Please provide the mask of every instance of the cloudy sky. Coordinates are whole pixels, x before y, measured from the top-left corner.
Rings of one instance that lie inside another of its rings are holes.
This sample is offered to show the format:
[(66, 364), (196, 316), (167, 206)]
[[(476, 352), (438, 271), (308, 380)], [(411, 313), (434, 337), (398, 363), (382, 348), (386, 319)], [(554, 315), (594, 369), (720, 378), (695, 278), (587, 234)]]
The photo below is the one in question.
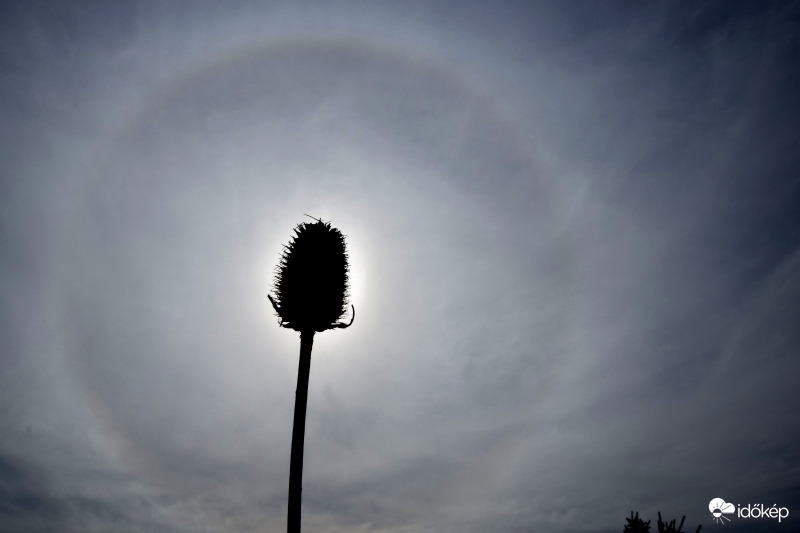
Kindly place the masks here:
[[(306, 213), (329, 221), (348, 237), (356, 321), (352, 328), (317, 334), (312, 360), (305, 449), (303, 531), (340, 533), (619, 532), (632, 509), (655, 522), (658, 512), (707, 531), (793, 531), (800, 525), (800, 392), (800, 153), (796, 146), (800, 124), (800, 5), (796, 2), (353, 2), (3, 2), (0, 15), (0, 526), (2, 532), (277, 532), (285, 530), (290, 444), (299, 347), (297, 332), (281, 329), (267, 298), (281, 248)], [(786, 507), (792, 514), (785, 520), (734, 518), (725, 526), (714, 524), (707, 503), (717, 496), (731, 503)]]

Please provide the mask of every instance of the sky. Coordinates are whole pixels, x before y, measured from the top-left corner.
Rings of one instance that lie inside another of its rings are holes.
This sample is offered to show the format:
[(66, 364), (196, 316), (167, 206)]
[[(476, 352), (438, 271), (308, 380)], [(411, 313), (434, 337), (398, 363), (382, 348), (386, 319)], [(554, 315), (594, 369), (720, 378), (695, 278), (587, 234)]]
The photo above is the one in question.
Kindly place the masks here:
[[(620, 532), (632, 510), (649, 520), (686, 517), (685, 531), (791, 531), (800, 530), (800, 360), (800, 100), (800, 2), (585, 2), (424, 1), (234, 2), (2, 2), (0, 23), (0, 532), (279, 532), (285, 527), (299, 336), (280, 326), (268, 299), (280, 252), (306, 214), (328, 221), (347, 236), (355, 321), (351, 328), (316, 334), (312, 356), (303, 470), (303, 531), (343, 533)], [(787, 508), (788, 519), (730, 517), (723, 526), (714, 522), (708, 503), (715, 497), (736, 505)]]

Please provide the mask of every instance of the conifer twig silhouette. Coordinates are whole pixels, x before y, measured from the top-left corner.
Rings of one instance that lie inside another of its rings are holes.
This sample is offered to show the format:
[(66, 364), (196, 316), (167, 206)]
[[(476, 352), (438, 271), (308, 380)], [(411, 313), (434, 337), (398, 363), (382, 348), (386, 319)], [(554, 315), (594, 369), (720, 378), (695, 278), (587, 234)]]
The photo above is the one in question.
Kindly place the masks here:
[[(639, 517), (638, 512), (634, 515), (634, 511), (631, 511), (631, 517), (625, 520), (629, 523), (624, 526), (624, 533), (649, 533), (650, 527), (650, 521), (645, 522)], [(674, 518), (670, 523), (665, 523), (662, 519), (661, 513), (658, 511), (658, 521), (657, 523), (658, 533), (683, 533), (682, 528), (685, 520), (685, 516), (683, 516), (679, 525), (675, 526), (676, 521)], [(699, 533), (703, 525), (698, 525), (695, 533)]]
[(635, 516), (633, 511), (631, 511), (631, 517), (626, 519), (627, 523), (624, 527), (623, 533), (649, 533), (651, 520), (646, 522), (639, 518), (638, 512), (636, 512)]
[(318, 218), (315, 223), (300, 223), (295, 229), (295, 235), (284, 250), (276, 271), (274, 287), (275, 297), (268, 295), (269, 299), (280, 319), (279, 326), (299, 331), (301, 343), (291, 448), (287, 533), (300, 533), (304, 436), (311, 352), (315, 333), (337, 328), (346, 328), (353, 324), (355, 313), (353, 305), (350, 323), (337, 322), (346, 311), (349, 285), (348, 279), (349, 269), (344, 236), (340, 231)]

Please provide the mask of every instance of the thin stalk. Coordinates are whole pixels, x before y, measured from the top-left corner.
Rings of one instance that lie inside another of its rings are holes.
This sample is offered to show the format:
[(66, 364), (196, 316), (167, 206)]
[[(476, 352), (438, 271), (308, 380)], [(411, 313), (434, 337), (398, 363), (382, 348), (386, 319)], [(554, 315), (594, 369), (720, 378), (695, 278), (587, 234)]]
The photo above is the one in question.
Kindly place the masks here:
[(295, 406), (291, 449), (287, 533), (300, 533), (301, 513), (302, 481), (304, 441), (306, 411), (310, 370), (310, 364), (313, 341), (314, 331), (305, 331), (300, 334), (301, 343)]

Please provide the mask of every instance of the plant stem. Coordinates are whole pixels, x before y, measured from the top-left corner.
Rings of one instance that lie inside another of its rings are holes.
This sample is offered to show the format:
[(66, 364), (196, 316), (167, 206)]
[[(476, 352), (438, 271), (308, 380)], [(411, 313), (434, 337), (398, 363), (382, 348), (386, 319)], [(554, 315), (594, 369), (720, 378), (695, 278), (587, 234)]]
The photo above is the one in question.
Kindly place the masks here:
[(293, 427), (291, 450), (287, 529), (288, 533), (300, 533), (303, 459), (305, 425), (311, 353), (313, 343), (314, 331), (305, 331), (300, 334), (301, 343)]

